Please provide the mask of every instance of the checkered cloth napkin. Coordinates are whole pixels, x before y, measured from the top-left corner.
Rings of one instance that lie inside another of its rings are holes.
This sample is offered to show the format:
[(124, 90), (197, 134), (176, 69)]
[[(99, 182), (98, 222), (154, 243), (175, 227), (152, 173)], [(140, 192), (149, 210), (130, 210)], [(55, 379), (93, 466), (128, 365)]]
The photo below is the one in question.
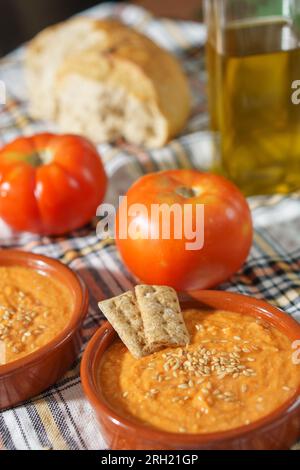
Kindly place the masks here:
[[(115, 145), (104, 144), (99, 146), (110, 180), (110, 188), (106, 201), (116, 203), (119, 195), (124, 193), (134, 180), (148, 172), (173, 168), (191, 168), (208, 169), (210, 162), (210, 136), (207, 130), (207, 115), (205, 91), (204, 55), (205, 27), (200, 24), (153, 18), (147, 11), (132, 5), (107, 3), (88, 11), (87, 14), (99, 17), (113, 16), (139, 29), (178, 56), (188, 73), (194, 97), (194, 104), (192, 116), (184, 133), (167, 146), (159, 150), (147, 151), (122, 143)], [(289, 196), (256, 197), (249, 200), (256, 228), (254, 243), (248, 262), (240, 272), (219, 288), (266, 299), (300, 321), (300, 193)], [(0, 413), (0, 449), (104, 449), (105, 445), (92, 410), (83, 395), (79, 375), (80, 356), (74, 367), (53, 387), (21, 406)], [(5, 247), (15, 247), (56, 258), (80, 274), (90, 291), (90, 303), (89, 314), (84, 326), (83, 335), (85, 345), (103, 320), (96, 301), (119, 294), (133, 287), (135, 280), (122, 264), (114, 244), (98, 239), (96, 233), (96, 220), (91, 225), (68, 236), (59, 238), (39, 237), (28, 234), (13, 234), (5, 227), (0, 225), (0, 246)], [(0, 107), (0, 146), (18, 135), (27, 135), (37, 131), (56, 130), (54, 124), (32, 121), (27, 112), (26, 91), (23, 84), (22, 69), (23, 48), (0, 61), (0, 77), (7, 85), (7, 105)]]

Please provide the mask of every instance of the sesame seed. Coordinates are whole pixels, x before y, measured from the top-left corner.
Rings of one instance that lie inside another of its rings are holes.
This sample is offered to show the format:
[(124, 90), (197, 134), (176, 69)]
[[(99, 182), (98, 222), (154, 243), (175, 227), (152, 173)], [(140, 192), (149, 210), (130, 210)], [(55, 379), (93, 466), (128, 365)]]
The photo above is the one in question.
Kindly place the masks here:
[(251, 373), (246, 370), (242, 370), (244, 371), (242, 372), (244, 376), (248, 377), (251, 376)]
[(221, 381), (226, 375), (226, 373), (221, 373), (223, 374), (219, 374), (218, 377)]
[(180, 389), (184, 389), (189, 388), (189, 385), (186, 383), (181, 383), (183, 384), (179, 384), (178, 387)]
[(170, 400), (174, 403), (179, 402), (177, 401), (181, 400), (181, 397), (176, 396), (174, 397)]
[(202, 379), (197, 380), (197, 384), (199, 385), (203, 383), (205, 379), (204, 378), (200, 378)]
[(234, 359), (239, 359), (240, 357), (240, 355), (238, 353), (234, 352), (232, 354), (231, 352), (231, 357), (236, 358)]

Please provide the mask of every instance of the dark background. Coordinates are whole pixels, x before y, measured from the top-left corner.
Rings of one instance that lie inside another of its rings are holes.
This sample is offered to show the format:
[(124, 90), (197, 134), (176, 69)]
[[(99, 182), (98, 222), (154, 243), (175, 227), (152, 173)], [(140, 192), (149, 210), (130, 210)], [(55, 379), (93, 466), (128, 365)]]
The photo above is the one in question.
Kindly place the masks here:
[(5, 54), (33, 36), (39, 31), (45, 27), (68, 17), (75, 13), (102, 2), (98, 0), (0, 0), (0, 55)]
[[(0, 56), (4, 55), (32, 37), (45, 27), (49, 25), (65, 19), (74, 14), (97, 4), (102, 3), (101, 0), (0, 0)], [(201, 0), (137, 0), (132, 2), (143, 6), (159, 16), (166, 16), (185, 19), (199, 19), (201, 14)]]

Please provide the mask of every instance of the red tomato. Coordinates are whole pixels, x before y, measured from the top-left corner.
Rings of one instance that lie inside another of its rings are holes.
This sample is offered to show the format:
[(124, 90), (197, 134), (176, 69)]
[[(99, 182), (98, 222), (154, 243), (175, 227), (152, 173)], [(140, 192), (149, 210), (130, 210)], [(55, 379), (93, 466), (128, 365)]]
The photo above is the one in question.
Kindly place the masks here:
[[(121, 202), (116, 221), (116, 241), (121, 255), (128, 268), (142, 281), (147, 284), (168, 285), (180, 290), (192, 290), (210, 288), (226, 280), (242, 266), (248, 255), (252, 243), (253, 233), (251, 214), (245, 198), (233, 184), (222, 177), (193, 170), (172, 170), (150, 174), (141, 178), (129, 189), (126, 201)], [(197, 204), (204, 204), (204, 219), (195, 231), (200, 241), (202, 230), (204, 235), (204, 245), (194, 250), (187, 249), (188, 235), (176, 240), (174, 229), (178, 229), (178, 218), (175, 226), (175, 218), (171, 219), (173, 225), (170, 239), (163, 238), (161, 228), (158, 239), (149, 238), (148, 229), (157, 229), (162, 220), (151, 220), (151, 206), (164, 203), (168, 205), (178, 204), (182, 209), (187, 203), (192, 209), (193, 226), (196, 224)], [(147, 213), (130, 214), (130, 207), (136, 203), (144, 205)], [(137, 237), (131, 231), (135, 223), (140, 228)], [(121, 235), (120, 229), (128, 219), (125, 235)]]
[(0, 216), (12, 229), (43, 234), (56, 235), (65, 233), (80, 227), (89, 222), (96, 213), (97, 206), (103, 201), (107, 184), (107, 180), (102, 163), (95, 147), (87, 139), (73, 135), (55, 135), (46, 133), (28, 137), (20, 137), (0, 150)]

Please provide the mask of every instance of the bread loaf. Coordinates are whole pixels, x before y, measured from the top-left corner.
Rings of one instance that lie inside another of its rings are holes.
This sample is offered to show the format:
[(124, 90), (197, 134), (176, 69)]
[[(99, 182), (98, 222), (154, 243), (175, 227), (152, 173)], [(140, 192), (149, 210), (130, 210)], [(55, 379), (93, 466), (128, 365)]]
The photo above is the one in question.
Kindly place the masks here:
[(31, 114), (36, 118), (52, 120), (59, 124), (61, 131), (83, 134), (96, 142), (113, 141), (121, 137), (132, 143), (149, 147), (160, 147), (166, 143), (183, 129), (190, 112), (190, 95), (186, 77), (181, 67), (175, 58), (148, 38), (133, 29), (113, 20), (99, 20), (81, 17), (46, 29), (33, 39), (27, 48), (26, 59), (26, 71)]

